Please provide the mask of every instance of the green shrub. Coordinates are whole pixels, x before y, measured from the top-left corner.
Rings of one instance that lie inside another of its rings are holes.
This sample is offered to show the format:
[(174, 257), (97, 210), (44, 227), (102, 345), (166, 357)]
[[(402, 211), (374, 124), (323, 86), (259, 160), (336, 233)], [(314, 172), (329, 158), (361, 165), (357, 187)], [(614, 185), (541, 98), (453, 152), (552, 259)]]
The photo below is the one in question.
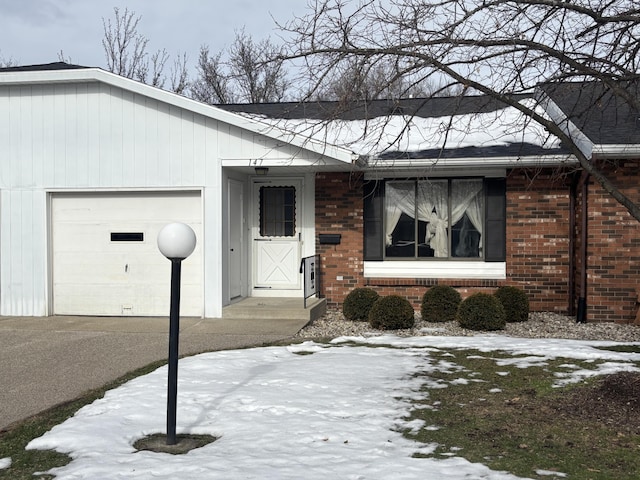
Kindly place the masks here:
[(423, 321), (432, 322), (447, 322), (455, 320), (456, 313), (461, 301), (461, 297), (458, 291), (452, 287), (447, 285), (436, 285), (427, 290), (423, 296), (421, 306), (421, 313)]
[(523, 322), (528, 320), (529, 310), (529, 300), (524, 290), (513, 286), (500, 286), (494, 294), (498, 299), (504, 308), (507, 322)]
[(343, 313), (346, 319), (353, 321), (368, 321), (370, 311), (374, 303), (379, 299), (379, 294), (372, 289), (363, 287), (352, 290), (346, 297), (343, 303)]
[(490, 331), (504, 329), (506, 322), (504, 309), (501, 303), (495, 296), (484, 293), (475, 293), (461, 302), (457, 314), (457, 319), (461, 327), (473, 330), (481, 330)]
[(377, 329), (388, 330), (403, 329), (412, 328), (414, 324), (414, 311), (410, 302), (405, 298), (398, 295), (389, 295), (378, 299), (374, 304), (369, 314), (369, 322), (372, 327)]

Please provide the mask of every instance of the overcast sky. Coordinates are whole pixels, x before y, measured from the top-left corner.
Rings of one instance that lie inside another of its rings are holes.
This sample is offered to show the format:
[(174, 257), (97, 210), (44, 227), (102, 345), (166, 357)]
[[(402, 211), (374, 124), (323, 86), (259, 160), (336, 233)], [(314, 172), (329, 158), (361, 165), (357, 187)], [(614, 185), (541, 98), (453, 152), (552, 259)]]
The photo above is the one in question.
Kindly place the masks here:
[(88, 66), (106, 67), (106, 63), (101, 42), (104, 33), (102, 19), (113, 19), (113, 7), (119, 7), (122, 12), (126, 8), (142, 17), (137, 30), (149, 39), (147, 50), (150, 54), (165, 47), (172, 60), (179, 51), (188, 54), (190, 68), (194, 67), (201, 44), (208, 44), (212, 53), (227, 47), (233, 40), (237, 31), (243, 28), (257, 41), (270, 37), (273, 43), (279, 44), (278, 32), (274, 19), (283, 23), (307, 12), (307, 0), (114, 0), (110, 2), (102, 0), (0, 0), (0, 59), (12, 60), (19, 65), (47, 63), (58, 61), (58, 53), (62, 50), (66, 58), (70, 58), (73, 63)]

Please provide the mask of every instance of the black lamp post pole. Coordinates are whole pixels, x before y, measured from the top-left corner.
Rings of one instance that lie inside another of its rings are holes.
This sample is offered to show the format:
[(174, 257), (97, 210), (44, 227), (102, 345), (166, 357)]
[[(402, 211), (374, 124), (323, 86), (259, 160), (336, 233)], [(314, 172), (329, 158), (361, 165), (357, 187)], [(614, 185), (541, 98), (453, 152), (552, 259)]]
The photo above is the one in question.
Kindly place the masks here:
[(180, 280), (181, 274), (181, 265), (182, 259), (171, 259), (172, 266), (171, 277), (170, 323), (169, 334), (168, 386), (167, 415), (167, 434), (166, 445), (176, 445), (176, 415), (177, 395), (178, 361), (179, 329)]

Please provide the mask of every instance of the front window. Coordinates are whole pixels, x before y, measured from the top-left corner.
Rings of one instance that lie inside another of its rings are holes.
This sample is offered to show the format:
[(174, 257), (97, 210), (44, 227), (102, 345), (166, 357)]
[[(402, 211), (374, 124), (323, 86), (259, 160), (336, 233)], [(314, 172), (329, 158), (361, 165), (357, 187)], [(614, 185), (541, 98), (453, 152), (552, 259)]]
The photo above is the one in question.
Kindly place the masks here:
[(387, 181), (385, 185), (384, 214), (384, 225), (385, 243), (384, 254), (386, 258), (428, 258), (449, 259), (454, 258), (479, 259), (483, 257), (484, 196), (483, 179), (433, 179), (431, 180), (399, 181)]

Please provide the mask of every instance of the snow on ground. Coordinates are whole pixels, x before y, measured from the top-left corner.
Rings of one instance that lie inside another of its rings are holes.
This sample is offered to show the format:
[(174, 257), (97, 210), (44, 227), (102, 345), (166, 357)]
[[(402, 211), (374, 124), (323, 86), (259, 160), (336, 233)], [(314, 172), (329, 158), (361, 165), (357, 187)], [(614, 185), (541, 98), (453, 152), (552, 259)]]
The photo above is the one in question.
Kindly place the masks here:
[[(216, 442), (182, 455), (137, 451), (131, 445), (142, 436), (166, 431), (166, 366), (131, 381), (78, 411), (76, 415), (28, 445), (28, 449), (52, 449), (69, 454), (74, 459), (67, 466), (52, 470), (57, 479), (177, 478), (220, 479), (315, 479), (337, 478), (355, 480), (391, 478), (398, 479), (422, 479), (426, 478), (508, 480), (519, 478), (507, 473), (492, 471), (483, 465), (471, 463), (451, 452), (449, 458), (413, 458), (414, 453), (430, 454), (436, 446), (417, 443), (403, 437), (398, 429), (439, 428), (405, 420), (415, 399), (428, 399), (428, 392), (420, 391), (422, 385), (442, 388), (441, 383), (429, 382), (428, 377), (414, 377), (414, 373), (442, 370), (461, 372), (455, 363), (432, 358), (433, 349), (474, 348), (487, 352), (501, 350), (524, 356), (520, 365), (515, 357), (511, 363), (525, 368), (557, 356), (606, 363), (597, 373), (634, 368), (632, 362), (640, 361), (640, 354), (605, 351), (596, 348), (616, 343), (538, 339), (521, 339), (488, 335), (472, 337), (428, 337), (402, 338), (393, 336), (336, 339), (331, 345), (307, 343), (285, 347), (270, 347), (208, 353), (179, 360), (178, 433), (210, 434), (220, 438)], [(587, 375), (582, 369), (573, 369), (572, 377), (559, 380), (574, 381)]]

